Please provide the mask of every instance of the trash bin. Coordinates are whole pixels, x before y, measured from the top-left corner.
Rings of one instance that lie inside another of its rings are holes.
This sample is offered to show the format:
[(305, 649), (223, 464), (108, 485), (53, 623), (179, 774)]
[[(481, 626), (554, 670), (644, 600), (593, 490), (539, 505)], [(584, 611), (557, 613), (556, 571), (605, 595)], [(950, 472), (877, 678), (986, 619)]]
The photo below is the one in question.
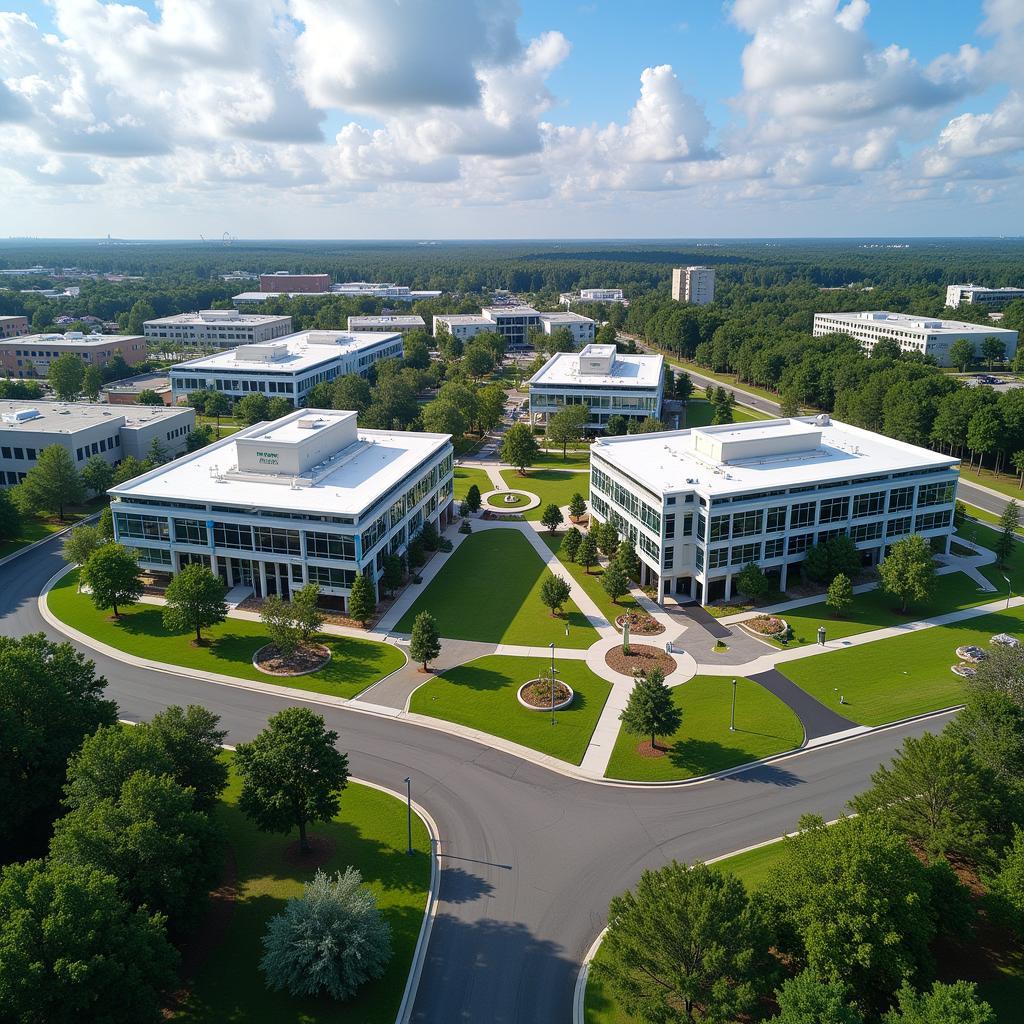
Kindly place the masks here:
[(817, 632), (817, 638), (818, 644), (823, 646), (825, 644), (826, 634), (826, 630), (824, 626), (819, 626)]

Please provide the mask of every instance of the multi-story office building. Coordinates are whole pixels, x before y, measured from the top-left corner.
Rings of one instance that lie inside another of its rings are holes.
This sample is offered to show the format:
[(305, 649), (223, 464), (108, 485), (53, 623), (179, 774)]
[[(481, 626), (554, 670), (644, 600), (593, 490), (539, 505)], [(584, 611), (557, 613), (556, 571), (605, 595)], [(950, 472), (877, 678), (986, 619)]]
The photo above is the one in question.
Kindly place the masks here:
[(266, 342), (292, 334), (292, 317), (285, 315), (267, 315), (243, 313), (232, 310), (204, 310), (149, 320), (144, 323), (145, 338), (155, 340), (164, 350), (173, 352), (188, 348), (210, 350), (220, 350), (234, 348), (240, 345)]
[(108, 335), (96, 334), (86, 335), (81, 332), (68, 332), (64, 334), (35, 334), (0, 341), (0, 363), (6, 375), (12, 377), (45, 377), (52, 362), (60, 356), (69, 352), (80, 357), (86, 365), (101, 367), (119, 354), (130, 367), (146, 359), (146, 342), (142, 335)]
[(732, 596), (734, 576), (752, 562), (777, 577), (782, 591), (810, 547), (844, 533), (856, 543), (865, 565), (877, 564), (893, 541), (917, 533), (948, 551), (958, 479), (959, 460), (820, 416), (722, 425), (653, 434), (603, 438), (592, 444), (590, 505), (596, 517), (632, 537), (644, 568), (642, 582), (657, 586), (659, 601), (671, 594), (679, 601), (707, 602)]
[(439, 331), (446, 331), (455, 337), (465, 341), (480, 333), (489, 332), (500, 335), (505, 341), (508, 351), (515, 351), (527, 348), (530, 343), (530, 331), (543, 329), (541, 314), (531, 306), (516, 304), (484, 307), (479, 315), (433, 315), (433, 331), (436, 338)]
[(0, 316), (0, 338), (10, 338), (23, 336), (29, 334), (29, 323), (27, 317), (11, 315), (12, 316)]
[(353, 333), (337, 331), (306, 331), (271, 342), (248, 345), (183, 362), (170, 368), (173, 398), (177, 401), (198, 390), (216, 390), (236, 400), (250, 393), (260, 393), (270, 397), (285, 397), (298, 406), (304, 405), (309, 390), (317, 384), (351, 373), (365, 375), (373, 364), (381, 359), (402, 357), (403, 347), (401, 334)]
[(326, 274), (291, 274), (285, 271), (279, 271), (273, 273), (260, 275), (260, 291), (266, 293), (286, 292), (291, 293), (317, 293), (329, 291), (331, 286), (330, 276)]
[(858, 340), (869, 353), (880, 340), (892, 340), (897, 342), (901, 351), (932, 356), (940, 366), (951, 366), (950, 350), (953, 343), (959, 339), (966, 339), (974, 346), (975, 354), (979, 356), (984, 338), (994, 337), (1003, 343), (1007, 358), (1012, 359), (1016, 351), (1017, 331), (969, 323), (884, 311), (864, 311), (845, 313), (815, 313), (812, 333), (815, 337), (835, 333), (844, 333)]
[(392, 314), (390, 315), (350, 315), (347, 319), (347, 327), (350, 332), (401, 333), (417, 330), (425, 330), (425, 322), (422, 316), (409, 314)]
[(452, 517), (453, 453), (450, 435), (357, 429), (356, 413), (331, 410), (302, 410), (271, 422), (256, 425), (110, 490), (117, 541), (136, 549), (143, 567), (170, 574), (193, 562), (205, 563), (230, 586), (251, 587), (258, 596), (288, 593), (310, 581), (336, 606), (345, 606), (357, 572), (378, 581), (387, 553), (402, 553), (427, 521), (442, 529)]
[(331, 290), (335, 293), (346, 296), (387, 298), (408, 301), (430, 298), (436, 298), (443, 293), (439, 290), (416, 290), (406, 286), (393, 283), (373, 282), (345, 282), (332, 286)]
[(998, 307), (1012, 301), (1024, 298), (1024, 288), (1008, 287), (991, 288), (972, 284), (947, 286), (946, 299), (945, 305), (950, 308), (958, 308), (961, 304), (978, 305), (986, 307)]
[(695, 305), (709, 304), (714, 301), (715, 285), (715, 269), (704, 266), (691, 266), (682, 268), (674, 268), (672, 272), (672, 287), (671, 296), (673, 300)]
[(589, 344), (581, 351), (554, 354), (529, 381), (529, 403), (532, 423), (546, 424), (549, 417), (567, 405), (585, 405), (591, 413), (586, 428), (593, 430), (603, 429), (611, 416), (620, 415), (636, 421), (660, 416), (663, 396), (663, 357), (659, 355), (633, 354), (629, 355), (618, 354), (614, 345)]
[(55, 443), (67, 449), (79, 470), (92, 455), (99, 455), (114, 466), (129, 455), (144, 461), (155, 438), (168, 456), (175, 457), (186, 449), (188, 436), (195, 424), (195, 411), (190, 408), (173, 409), (161, 407), (139, 406), (115, 409), (105, 404), (0, 401), (0, 485), (9, 486), (20, 482), (37, 461), (40, 452)]
[(560, 294), (560, 302), (567, 306), (577, 303), (609, 302), (620, 303), (625, 301), (622, 288), (586, 288), (576, 292), (564, 293)]
[(572, 334), (574, 343), (578, 346), (586, 345), (594, 340), (596, 328), (596, 322), (592, 319), (573, 312), (540, 313), (540, 329), (548, 335), (561, 328), (568, 329)]
[(311, 293), (301, 292), (275, 291), (271, 292), (251, 291), (245, 291), (233, 296), (232, 302), (237, 311), (249, 307), (258, 307), (270, 301), (280, 298), (290, 298), (297, 297), (323, 299), (330, 297), (333, 293), (329, 291)]

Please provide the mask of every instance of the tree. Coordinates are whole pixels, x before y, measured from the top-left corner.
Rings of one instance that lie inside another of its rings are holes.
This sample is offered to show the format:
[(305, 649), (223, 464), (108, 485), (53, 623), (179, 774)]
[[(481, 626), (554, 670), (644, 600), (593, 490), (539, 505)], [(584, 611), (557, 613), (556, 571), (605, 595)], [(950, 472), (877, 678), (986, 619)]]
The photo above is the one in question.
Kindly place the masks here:
[(541, 583), (540, 596), (543, 604), (550, 609), (552, 616), (557, 615), (565, 603), (569, 600), (571, 589), (569, 583), (560, 576), (550, 572)]
[(575, 492), (571, 498), (568, 506), (568, 510), (570, 517), (577, 520), (583, 516), (587, 510), (587, 503), (579, 492)]
[(897, 994), (898, 1008), (892, 1010), (883, 1017), (884, 1024), (996, 1024), (996, 1016), (991, 1006), (977, 997), (974, 982), (957, 981), (951, 984), (934, 982), (930, 991), (918, 993), (906, 982)]
[(147, 466), (141, 461), (133, 456), (126, 456), (118, 465), (115, 470), (113, 478), (113, 486), (119, 486), (134, 478), (147, 472)]
[(999, 523), (1000, 532), (995, 544), (995, 552), (998, 565), (1005, 566), (1016, 544), (1016, 531), (1020, 523), (1020, 510), (1016, 501), (1011, 499), (1004, 508), (1000, 516)]
[(556, 446), (561, 446), (564, 460), (568, 446), (581, 440), (587, 423), (590, 417), (590, 411), (588, 405), (565, 405), (556, 413), (549, 416), (546, 429), (548, 441)]
[(715, 401), (713, 409), (712, 425), (728, 424), (734, 422), (734, 415), (732, 407), (727, 401)]
[(579, 530), (575, 527), (570, 527), (563, 538), (562, 542), (560, 546), (560, 550), (570, 562), (575, 562), (582, 538)]
[(472, 484), (469, 488), (466, 495), (466, 502), (470, 512), (474, 513), (480, 510), (482, 502), (482, 497), (479, 488), (476, 484)]
[(849, 578), (845, 574), (839, 573), (830, 583), (826, 594), (825, 603), (827, 607), (831, 608), (836, 617), (840, 617), (845, 610), (852, 602), (854, 598), (852, 584)]
[(642, 567), (633, 542), (629, 537), (625, 536), (619, 542), (615, 553), (614, 562), (622, 571), (627, 581), (631, 580), (639, 582)]
[(348, 757), (334, 747), (339, 734), (326, 728), (323, 717), (306, 708), (289, 707), (272, 716), (264, 730), (251, 742), (239, 744), (236, 749), (235, 764), (243, 782), (238, 807), (263, 831), (285, 834), (298, 827), (300, 850), (308, 854), (307, 824), (332, 819), (338, 812), (340, 795), (348, 781)]
[(133, 304), (129, 313), (127, 324), (127, 333), (134, 335), (143, 335), (145, 322), (156, 317), (155, 309), (147, 299), (139, 299)]
[(192, 452), (198, 450), (212, 443), (216, 440), (212, 428), (208, 425), (203, 424), (193, 427), (188, 436), (187, 441), (187, 451)]
[(993, 363), (997, 361), (1001, 362), (1005, 360), (1005, 346), (1003, 342), (994, 336), (987, 336), (982, 340), (981, 347), (981, 357), (987, 361), (989, 369), (991, 370)]
[(1018, 704), (1006, 693), (997, 689), (981, 688), (973, 681), (967, 693), (963, 709), (947, 725), (942, 734), (969, 749), (977, 763), (992, 771), (1000, 786), (1024, 794), (1024, 705)]
[(89, 586), (93, 603), (100, 611), (111, 607), (114, 619), (119, 618), (118, 606), (137, 602), (143, 591), (136, 555), (130, 550), (116, 543), (109, 543), (95, 550), (80, 571), (81, 580)]
[(0, 773), (0, 783), (6, 796), (0, 803), (0, 857), (34, 829), (46, 830), (56, 814), (66, 777), (68, 759), (86, 737), (101, 726), (116, 723), (117, 705), (103, 697), (107, 679), (96, 675), (94, 665), (68, 643), (51, 643), (41, 632), (20, 637), (0, 636)]
[(81, 392), (85, 373), (84, 364), (80, 357), (70, 352), (65, 352), (51, 362), (48, 372), (48, 378), (57, 398), (63, 401), (74, 401)]
[(333, 385), (333, 408), (363, 413), (369, 408), (372, 399), (370, 381), (358, 374), (346, 374), (335, 381)]
[(605, 434), (608, 436), (621, 436), (627, 434), (629, 425), (628, 419), (623, 414), (613, 414), (609, 418), (605, 427)]
[(86, 461), (81, 471), (81, 481), (95, 496), (105, 493), (108, 488), (112, 486), (114, 471), (110, 463), (100, 455), (93, 455)]
[(260, 422), (268, 418), (269, 400), (265, 395), (258, 393), (250, 393), (237, 401), (234, 407), (234, 417), (247, 426)]
[(530, 426), (524, 423), (515, 423), (506, 433), (503, 440), (501, 450), (501, 459), (505, 462), (516, 467), (521, 475), (525, 475), (526, 469), (534, 464), (539, 454), (539, 447)]
[(266, 628), (272, 642), (282, 657), (290, 658), (299, 647), (301, 640), (300, 633), (289, 603), (277, 594), (266, 596), (260, 608), (260, 618)]
[(623, 569), (617, 562), (613, 561), (602, 574), (601, 581), (602, 587), (612, 600), (613, 604), (617, 604), (618, 599), (629, 591), (629, 582)]
[(418, 369), (426, 369), (430, 363), (430, 351), (422, 332), (409, 332), (403, 337), (403, 358), (406, 365)]
[(231, 407), (230, 403), (226, 396), (219, 392), (213, 392), (207, 398), (205, 404), (205, 415), (214, 417), (216, 422), (217, 437), (220, 438), (220, 423), (221, 417), (225, 415), (230, 411)]
[(0, 493), (0, 541), (12, 540), (20, 534), (23, 523), (22, 515), (11, 495), (10, 489), (2, 489)]
[(67, 449), (56, 443), (46, 447), (39, 453), (36, 465), (28, 471), (17, 492), (17, 500), (21, 509), (33, 514), (46, 512), (56, 513), (61, 521), (65, 519), (64, 512), (67, 506), (81, 504), (85, 498), (85, 491), (81, 478)]
[(675, 374), (674, 383), (674, 394), (677, 399), (684, 402), (688, 401), (693, 392), (694, 387), (692, 379), (688, 373), (683, 370)]
[(552, 534), (564, 522), (564, 518), (559, 506), (555, 503), (549, 503), (543, 510), (541, 522)]
[(208, 815), (194, 808), (192, 792), (167, 775), (158, 776), (145, 770), (130, 774), (117, 795), (77, 806), (56, 823), (49, 853), (54, 862), (94, 867), (117, 878), (119, 891), (130, 904), (166, 914), (176, 932), (191, 923), (216, 877), (220, 859), (219, 832)]
[(752, 601), (762, 598), (766, 595), (769, 589), (769, 583), (763, 571), (756, 563), (750, 562), (737, 575), (735, 580), (738, 592)]
[(96, 527), (101, 537), (105, 542), (111, 542), (114, 538), (113, 512), (108, 504), (102, 510), (97, 521)]
[(477, 393), (477, 422), (482, 434), (492, 430), (501, 422), (504, 411), (506, 397), (504, 388), (496, 384), (481, 388)]
[(432, 614), (426, 610), (418, 613), (414, 621), (410, 642), (410, 656), (413, 660), (421, 663), (424, 672), (428, 671), (428, 663), (440, 655), (441, 647), (436, 621)]
[[(84, 369), (81, 388), (87, 399), (93, 402), (97, 402), (103, 383), (103, 376), (99, 368), (93, 364)], [(157, 396), (162, 405), (162, 399)], [(141, 403), (141, 394), (138, 399)]]
[(635, 889), (611, 900), (601, 959), (592, 964), (594, 975), (607, 982), (627, 1012), (646, 1022), (702, 1021), (708, 1024), (726, 1024), (755, 1011), (762, 995), (769, 991), (774, 976), (768, 951), (772, 935), (758, 900), (749, 898), (740, 879), (700, 863), (690, 866), (673, 861), (658, 871), (645, 870)]
[(191, 563), (182, 568), (172, 579), (165, 592), (166, 603), (163, 609), (162, 618), (164, 627), (172, 632), (195, 631), (195, 644), (203, 643), (201, 629), (219, 624), (227, 618), (227, 606), (224, 599), (227, 588), (219, 576), (215, 575), (205, 563)]
[(872, 785), (850, 801), (850, 807), (860, 814), (873, 813), (927, 854), (932, 860), (953, 855), (981, 863), (991, 851), (990, 834), (997, 831), (996, 823), (1001, 810), (992, 773), (977, 763), (968, 748), (949, 737), (926, 733), (919, 737), (907, 737), (889, 767), (882, 765), (871, 776)]
[(844, 981), (823, 979), (806, 970), (784, 982), (775, 993), (780, 1013), (769, 1020), (768, 1024), (866, 1024), (856, 1005), (849, 1001), (849, 990)]
[(136, 400), (136, 404), (144, 406), (162, 406), (165, 404), (161, 395), (153, 389), (142, 389), (137, 396)]
[(992, 897), (996, 902), (997, 915), (1003, 919), (1015, 930), (1018, 935), (1024, 937), (1024, 830), (1015, 827), (1012, 841), (1006, 849), (990, 882), (990, 890)]
[(656, 748), (657, 735), (672, 736), (681, 728), (683, 719), (682, 710), (673, 702), (672, 692), (665, 682), (663, 672), (657, 667), (636, 680), (625, 707), (619, 716), (624, 731), (631, 735), (650, 736), (652, 748)]
[(404, 570), (401, 556), (396, 553), (390, 553), (385, 556), (382, 570), (381, 583), (388, 596), (392, 596), (397, 589), (401, 586), (404, 579)]
[(266, 418), (269, 420), (276, 420), (288, 415), (295, 410), (292, 403), (289, 399), (282, 396), (278, 396), (270, 399), (267, 408)]
[(167, 940), (163, 916), (144, 910), (132, 910), (118, 893), (116, 878), (91, 867), (35, 861), (8, 865), (0, 874), (0, 982), (0, 1018), (25, 1024), (74, 1024), (86, 1020), (101, 1020), (107, 1024), (157, 1024), (161, 1021), (165, 995), (176, 982), (177, 953)]
[(951, 364), (962, 372), (967, 372), (974, 360), (974, 348), (972, 343), (965, 338), (959, 338), (953, 342), (950, 348), (949, 356)]
[(164, 464), (168, 461), (168, 455), (166, 447), (161, 442), (159, 437), (154, 436), (147, 451), (147, 457), (143, 464), (146, 470), (152, 469)]
[(419, 537), (414, 537), (409, 542), (406, 552), (406, 560), (410, 571), (413, 572), (420, 567), (424, 565), (426, 559), (425, 550), (422, 541)]
[(364, 625), (373, 615), (376, 609), (376, 601), (372, 583), (369, 577), (363, 573), (356, 575), (350, 590), (347, 611), (349, 616)]
[(780, 403), (780, 415), (783, 417), (794, 417), (799, 416), (800, 410), (800, 404), (798, 396), (792, 389), (787, 389), (782, 392)]
[(883, 590), (901, 601), (901, 611), (906, 611), (909, 601), (924, 602), (930, 597), (934, 584), (935, 572), (933, 559), (929, 543), (922, 535), (915, 534), (895, 542), (879, 567)]
[(211, 811), (228, 782), (228, 768), (220, 756), (227, 731), (219, 728), (220, 716), (199, 705), (178, 706), (172, 705), (157, 714), (148, 722), (136, 726), (156, 741), (171, 762), (171, 775), (182, 786), (192, 789), (194, 806), (201, 811)]
[(421, 419), (425, 431), (442, 434), (450, 434), (457, 440), (462, 438), (469, 425), (466, 418), (457, 406), (449, 402), (439, 399), (428, 403), (422, 408)]
[(598, 556), (598, 550), (596, 541), (592, 533), (587, 533), (581, 537), (576, 556), (577, 563), (583, 566), (588, 574), (590, 573), (590, 567), (596, 564)]
[[(65, 560), (70, 564), (84, 565), (93, 552), (105, 543), (104, 539), (100, 534), (99, 527), (84, 524), (74, 528), (65, 538), (62, 549), (62, 554)], [(79, 579), (79, 590), (81, 584)]]
[(840, 535), (808, 548), (801, 565), (801, 573), (806, 579), (819, 583), (828, 583), (839, 574), (845, 575), (852, 580), (861, 572), (861, 555), (852, 539), (846, 535)]
[(657, 433), (665, 430), (665, 424), (660, 420), (652, 416), (648, 416), (638, 421), (635, 420), (630, 424), (629, 433), (642, 434)]
[(351, 999), (363, 984), (382, 975), (392, 955), (390, 927), (380, 914), (375, 898), (354, 866), (332, 877), (318, 869), (311, 883), (305, 884), (302, 898), (289, 898), (283, 912), (270, 919), (263, 941), (264, 954), (259, 965), (272, 991), (285, 991), (296, 997), (317, 997), (326, 995), (338, 1001)]
[(610, 522), (599, 523), (595, 521), (591, 528), (591, 534), (594, 538), (601, 553), (610, 558), (614, 556), (617, 551), (619, 540), (618, 532)]

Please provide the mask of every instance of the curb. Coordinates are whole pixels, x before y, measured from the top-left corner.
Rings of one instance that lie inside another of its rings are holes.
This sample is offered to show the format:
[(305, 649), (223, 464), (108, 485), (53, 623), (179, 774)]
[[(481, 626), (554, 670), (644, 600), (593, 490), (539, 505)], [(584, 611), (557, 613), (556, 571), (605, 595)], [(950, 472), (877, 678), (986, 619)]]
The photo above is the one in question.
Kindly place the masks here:
[(5, 556), (0, 559), (0, 567), (5, 566), (15, 559), (36, 549), (57, 538), (64, 537), (77, 527), (89, 523), (98, 518), (101, 513), (97, 512), (74, 523), (61, 530), (50, 534)]

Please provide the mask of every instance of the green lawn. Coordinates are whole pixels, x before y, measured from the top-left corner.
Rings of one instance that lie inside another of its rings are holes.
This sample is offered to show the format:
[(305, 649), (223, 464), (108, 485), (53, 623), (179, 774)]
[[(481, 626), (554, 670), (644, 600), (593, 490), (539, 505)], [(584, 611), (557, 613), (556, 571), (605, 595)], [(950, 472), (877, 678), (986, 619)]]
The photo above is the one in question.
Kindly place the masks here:
[(879, 588), (855, 595), (852, 604), (838, 619), (823, 601), (780, 613), (791, 626), (794, 636), (785, 646), (789, 648), (815, 643), (818, 626), (825, 626), (828, 639), (838, 639), (874, 630), (933, 617), (964, 608), (985, 604), (997, 599), (1000, 595), (982, 591), (974, 580), (963, 573), (958, 572), (937, 576), (932, 598), (927, 602), (911, 605), (906, 613), (899, 612), (899, 601)]
[[(964, 699), (964, 682), (949, 669), (958, 661), (954, 652), (958, 646), (972, 643), (986, 648), (992, 635), (1002, 632), (1021, 634), (1024, 612), (1017, 608), (976, 617), (957, 624), (933, 627), (905, 635), (778, 665), (781, 671), (816, 698), (858, 723), (872, 726), (955, 705)], [(838, 701), (840, 694), (846, 698), (846, 705), (840, 708)]]
[[(980, 571), (997, 589), (998, 593), (991, 596), (993, 600), (1008, 593), (1006, 579), (1010, 579), (1014, 595), (1020, 595), (1024, 590), (1024, 543), (1015, 543), (1005, 568), (992, 564), (982, 567)], [(966, 523), (956, 535), (964, 541), (972, 542), (993, 551), (999, 536), (999, 531), (980, 524)]]
[[(486, 642), (544, 646), (553, 641), (560, 647), (587, 648), (598, 639), (597, 633), (571, 601), (559, 617), (552, 617), (540, 600), (539, 590), (547, 568), (528, 540), (517, 529), (490, 529), (469, 535), (451, 555), (444, 566), (394, 628), (397, 633), (410, 633), (418, 612), (428, 610), (434, 615), (441, 636)], [(564, 636), (566, 620), (569, 624), (569, 637)]]
[(454, 501), (459, 502), (465, 498), (471, 486), (475, 483), (482, 495), (494, 489), (489, 476), (484, 470), (460, 466), (456, 466), (454, 470)]
[[(970, 504), (966, 502), (962, 502), (966, 509), (969, 516), (982, 522), (988, 524), (995, 526), (999, 526), (999, 517), (995, 514), (986, 510)], [(957, 532), (957, 536), (964, 537), (970, 537), (971, 531), (973, 525), (968, 519)], [(1024, 535), (1024, 526), (1020, 526), (1016, 532), (1020, 535)]]
[[(604, 571), (603, 567), (593, 566), (589, 575), (583, 567), (566, 559), (562, 559), (562, 563), (567, 571), (595, 603), (610, 624), (614, 624), (614, 618), (626, 611), (637, 608), (637, 601), (629, 594), (620, 597), (617, 604), (613, 603), (601, 583), (601, 578)], [(556, 556), (565, 535), (565, 530), (552, 534), (545, 530), (541, 537)]]
[(1024, 501), (1024, 493), (1018, 483), (1018, 477), (1014, 474), (1002, 474), (996, 475), (990, 470), (971, 470), (961, 465), (960, 472), (960, 477), (966, 481), (984, 486), (1016, 499), (1019, 503)]
[(590, 671), (582, 661), (556, 659), (557, 674), (576, 692), (573, 704), (556, 714), (557, 724), (551, 725), (551, 714), (524, 708), (517, 701), (516, 692), (523, 683), (538, 676), (550, 664), (546, 658), (488, 656), (459, 666), (433, 679), (415, 691), (410, 702), (410, 711), (454, 722), (501, 737), (575, 764), (580, 764), (611, 688), (610, 684)]
[(301, 896), (303, 883), (311, 879), (314, 871), (290, 865), (283, 853), (295, 837), (260, 833), (237, 808), (240, 783), (234, 773), (218, 813), (237, 863), (239, 892), (223, 943), (214, 948), (195, 979), (188, 999), (174, 1019), (192, 1024), (218, 1024), (222, 1022), (327, 1024), (343, 1020), (380, 1024), (394, 1021), (403, 993), (425, 908), (430, 875), (430, 843), (427, 830), (418, 817), (413, 817), (413, 855), (408, 857), (405, 802), (370, 787), (351, 783), (342, 795), (340, 815), (331, 822), (313, 825), (311, 833), (333, 839), (336, 848), (323, 869), (332, 874), (352, 865), (359, 869), (391, 927), (393, 956), (383, 977), (364, 986), (352, 1001), (341, 1004), (328, 999), (300, 999), (267, 990), (258, 964), (262, 954), (262, 937), (269, 919), (283, 910), (287, 898)]
[(589, 495), (589, 473), (565, 472), (547, 469), (530, 469), (526, 476), (520, 476), (517, 470), (501, 470), (501, 475), (510, 489), (525, 490), (538, 495), (541, 500), (540, 506), (523, 514), (527, 520), (540, 520), (545, 506), (552, 502), (562, 507), (568, 504), (574, 493), (579, 493), (586, 499)]
[(346, 698), (351, 697), (404, 665), (404, 657), (393, 645), (357, 638), (324, 635), (321, 639), (332, 651), (332, 659), (325, 668), (315, 673), (293, 678), (269, 676), (257, 670), (251, 663), (252, 655), (270, 639), (260, 622), (232, 618), (203, 632), (211, 644), (200, 648), (191, 646), (189, 635), (171, 633), (162, 626), (162, 607), (148, 604), (133, 605), (121, 610), (121, 619), (115, 622), (109, 619), (109, 612), (97, 610), (88, 595), (76, 592), (78, 571), (74, 570), (63, 577), (48, 595), (49, 608), (58, 618), (95, 639), (130, 654), (175, 665)]
[(589, 469), (589, 447), (579, 451), (568, 450), (565, 459), (562, 458), (561, 450), (554, 452), (540, 452), (535, 465), (543, 468), (580, 469)]
[[(691, 398), (686, 403), (684, 416), (680, 415), (680, 429), (706, 426), (711, 424), (714, 416), (714, 407), (705, 398)], [(769, 419), (767, 415), (754, 410), (736, 405), (733, 409), (733, 421), (738, 423), (764, 419)]]
[(38, 541), (45, 539), (56, 533), (97, 512), (107, 503), (105, 497), (92, 500), (85, 505), (65, 512), (66, 522), (51, 521), (51, 517), (37, 516), (22, 516), (22, 524), (18, 535), (6, 541), (0, 541), (0, 559), (20, 549)]
[(527, 495), (515, 492), (503, 492), (492, 496), (484, 502), (485, 506), (498, 510), (514, 510), (527, 504), (532, 500)]
[(639, 738), (620, 731), (605, 775), (609, 778), (650, 781), (680, 780), (719, 771), (801, 746), (803, 730), (798, 718), (783, 702), (753, 681), (740, 677), (737, 688), (736, 732), (729, 731), (732, 690), (730, 677), (697, 676), (673, 689), (673, 699), (683, 712), (683, 727), (673, 736), (665, 740), (670, 747), (669, 754), (658, 758), (641, 757), (637, 750)]

